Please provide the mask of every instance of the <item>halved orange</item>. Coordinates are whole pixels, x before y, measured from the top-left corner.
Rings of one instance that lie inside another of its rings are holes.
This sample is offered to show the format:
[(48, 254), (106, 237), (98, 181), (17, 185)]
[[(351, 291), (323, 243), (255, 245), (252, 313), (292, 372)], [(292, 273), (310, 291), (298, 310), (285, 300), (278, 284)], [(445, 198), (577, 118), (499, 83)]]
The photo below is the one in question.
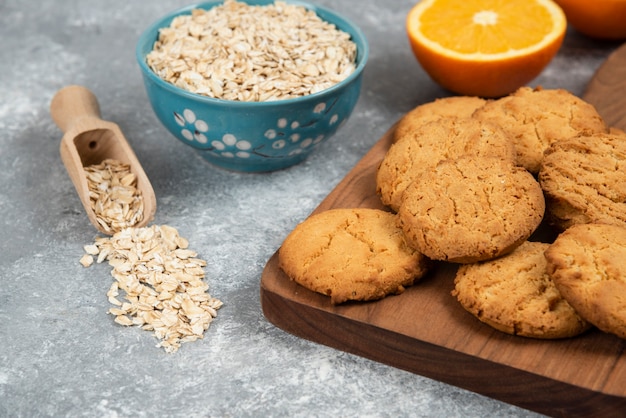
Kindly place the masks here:
[(569, 23), (580, 32), (590, 37), (601, 39), (612, 40), (626, 39), (626, 0), (554, 0), (560, 5), (564, 12)]
[(567, 23), (562, 9), (551, 0), (422, 0), (408, 12), (406, 27), (411, 47), (418, 61), (431, 78), (445, 88), (458, 94), (484, 97), (498, 97), (506, 95), (531, 81), (539, 75), (560, 49), (565, 35)]

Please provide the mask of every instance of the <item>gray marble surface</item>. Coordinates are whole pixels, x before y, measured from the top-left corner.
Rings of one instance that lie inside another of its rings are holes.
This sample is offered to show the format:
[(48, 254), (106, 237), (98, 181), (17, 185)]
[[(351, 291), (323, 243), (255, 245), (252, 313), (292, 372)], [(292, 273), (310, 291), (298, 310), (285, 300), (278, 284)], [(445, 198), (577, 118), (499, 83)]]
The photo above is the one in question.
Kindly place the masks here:
[[(113, 417), (140, 416), (205, 417), (252, 416), (435, 417), (536, 416), (531, 412), (451, 386), (294, 337), (271, 325), (262, 314), (258, 286), (263, 266), (291, 229), (308, 215), (381, 136), (407, 109), (449, 94), (430, 81), (411, 55), (404, 32), (404, 17), (414, 1), (318, 0), (360, 24), (370, 42), (371, 52), (360, 101), (346, 126), (302, 165), (270, 174), (239, 174), (212, 167), (166, 132), (150, 110), (134, 57), (134, 44), (143, 28), (169, 10), (189, 4), (183, 0), (62, 0), (0, 0), (0, 235), (0, 417), (77, 416)], [(118, 124), (142, 161), (157, 194), (158, 206), (155, 223), (174, 225), (208, 263), (206, 273), (211, 293), (226, 303), (202, 341), (186, 344), (175, 354), (166, 354), (147, 331), (117, 326), (106, 312), (110, 306), (105, 295), (111, 281), (109, 265), (101, 264), (85, 269), (78, 263), (84, 245), (92, 242), (97, 231), (89, 224), (59, 156), (60, 132), (49, 117), (49, 103), (56, 90), (68, 84), (84, 84), (99, 97), (103, 117)], [(593, 42), (570, 31), (558, 56), (532, 85), (563, 87), (581, 95), (590, 77), (617, 44)]]

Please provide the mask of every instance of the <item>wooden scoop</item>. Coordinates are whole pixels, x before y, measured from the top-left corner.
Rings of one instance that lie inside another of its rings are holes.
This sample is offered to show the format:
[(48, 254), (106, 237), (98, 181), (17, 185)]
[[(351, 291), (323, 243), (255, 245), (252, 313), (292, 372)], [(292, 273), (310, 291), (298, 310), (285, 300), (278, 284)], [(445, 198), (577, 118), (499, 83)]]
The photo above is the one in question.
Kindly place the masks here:
[(135, 154), (117, 125), (111, 122), (102, 120), (100, 116), (100, 107), (94, 94), (88, 89), (81, 86), (73, 85), (60, 89), (51, 101), (50, 110), (52, 118), (64, 134), (61, 141), (60, 150), (61, 157), (78, 194), (91, 223), (101, 232), (108, 235), (112, 234), (101, 226), (91, 206), (86, 175), (84, 167), (100, 163), (106, 159), (112, 159), (129, 164), (131, 172), (137, 177), (137, 188), (143, 197), (144, 205), (143, 219), (134, 226), (142, 227), (152, 220), (156, 211), (156, 200), (154, 192), (149, 180)]

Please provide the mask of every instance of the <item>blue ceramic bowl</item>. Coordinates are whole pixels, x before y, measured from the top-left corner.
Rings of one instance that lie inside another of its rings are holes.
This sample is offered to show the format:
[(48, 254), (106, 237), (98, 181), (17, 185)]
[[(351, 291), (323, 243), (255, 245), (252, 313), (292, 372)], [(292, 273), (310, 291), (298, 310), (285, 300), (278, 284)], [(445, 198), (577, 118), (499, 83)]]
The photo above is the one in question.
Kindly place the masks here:
[[(172, 12), (151, 25), (140, 37), (136, 49), (136, 57), (142, 73), (147, 96), (156, 115), (162, 123), (178, 140), (196, 149), (208, 162), (226, 169), (244, 172), (266, 172), (285, 168), (303, 161), (322, 143), (330, 138), (348, 118), (352, 112), (360, 94), (362, 75), (368, 57), (369, 49), (367, 41), (360, 29), (346, 19), (327, 9), (298, 1), (288, 1), (315, 11), (321, 19), (334, 24), (339, 29), (350, 34), (357, 47), (356, 70), (342, 82), (320, 92), (296, 98), (269, 102), (245, 102), (216, 99), (186, 91), (163, 80), (154, 73), (146, 63), (146, 56), (152, 50), (160, 28), (168, 27), (175, 16), (191, 13), (194, 8), (209, 9), (223, 2), (216, 1), (193, 5)], [(246, 0), (247, 4), (257, 5), (272, 4), (273, 0)]]

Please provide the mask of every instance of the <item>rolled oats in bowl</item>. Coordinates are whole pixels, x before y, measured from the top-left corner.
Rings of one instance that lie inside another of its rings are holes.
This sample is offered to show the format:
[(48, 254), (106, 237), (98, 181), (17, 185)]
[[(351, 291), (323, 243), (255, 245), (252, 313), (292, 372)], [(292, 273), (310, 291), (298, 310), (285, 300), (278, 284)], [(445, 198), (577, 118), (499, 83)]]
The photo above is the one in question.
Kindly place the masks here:
[(181, 142), (196, 149), (205, 160), (219, 167), (242, 172), (263, 172), (287, 168), (304, 160), (343, 126), (354, 109), (359, 98), (363, 75), (369, 52), (367, 40), (361, 30), (346, 18), (326, 8), (297, 0), (274, 1), (270, 0), (226, 0), (196, 4), (174, 11), (155, 22), (142, 33), (136, 46), (136, 55), (149, 101), (159, 121)]
[(159, 36), (147, 58), (148, 65), (162, 79), (190, 92), (224, 100), (257, 101), (279, 100), (303, 96), (321, 91), (341, 81), (354, 72), (357, 48), (349, 34), (339, 29), (333, 24), (322, 20), (315, 12), (300, 5), (277, 2), (264, 5), (253, 5), (233, 0), (229, 0), (210, 9), (193, 9), (191, 13), (175, 17), (169, 26), (159, 30)]

